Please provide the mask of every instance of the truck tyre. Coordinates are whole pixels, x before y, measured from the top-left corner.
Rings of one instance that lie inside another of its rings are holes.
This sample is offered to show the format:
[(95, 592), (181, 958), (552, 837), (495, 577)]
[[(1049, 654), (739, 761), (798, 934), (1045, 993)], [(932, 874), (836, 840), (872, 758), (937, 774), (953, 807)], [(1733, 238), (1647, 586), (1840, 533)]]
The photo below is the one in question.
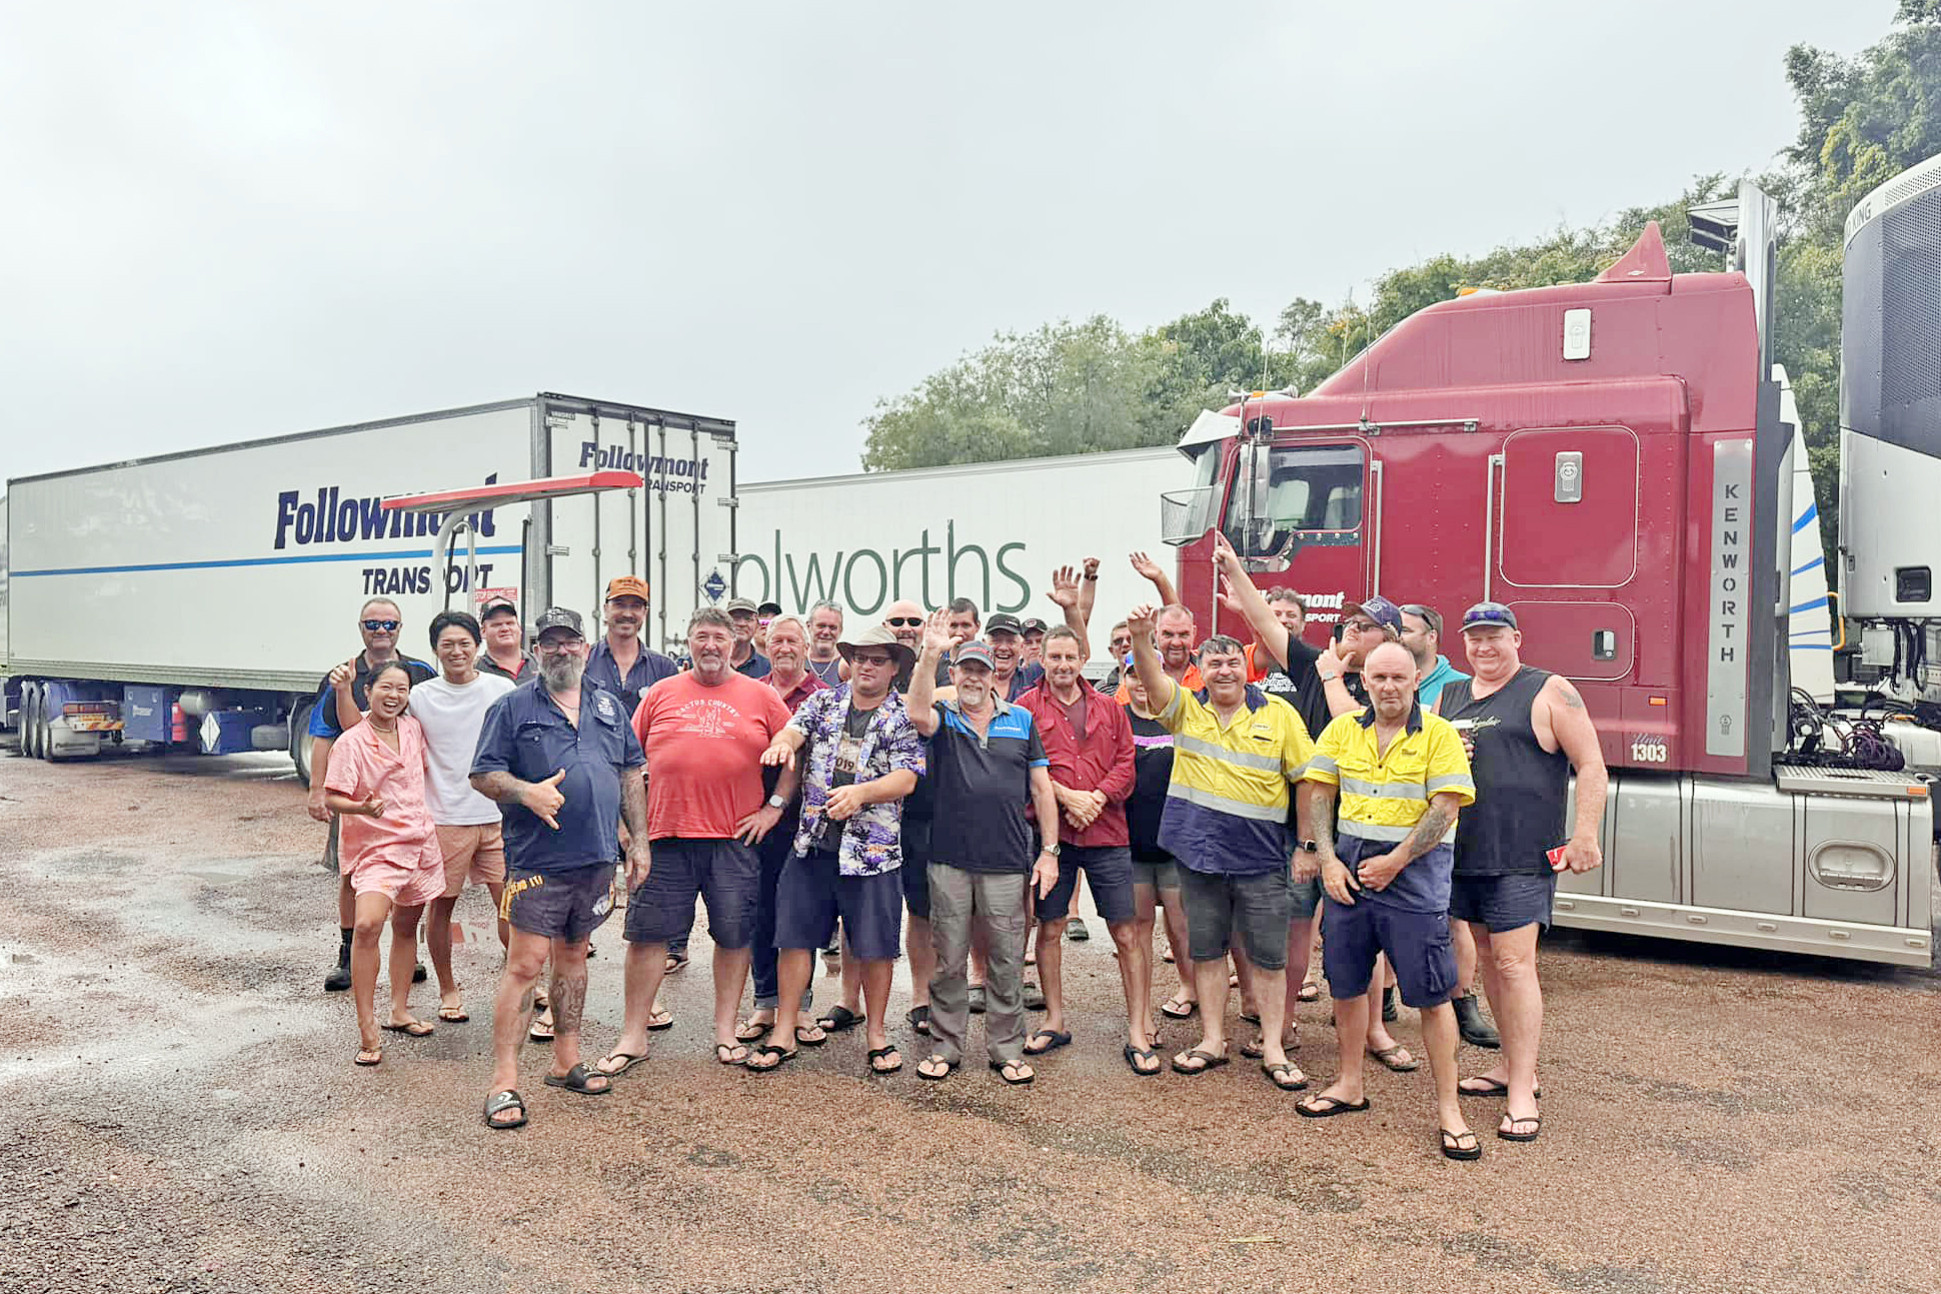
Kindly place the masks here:
[(23, 685), (19, 718), (19, 749), (22, 756), (28, 758), (37, 758), (36, 743), (40, 695), (38, 685), (30, 681)]
[(307, 790), (310, 786), (311, 765), (310, 758), (312, 737), (307, 733), (315, 701), (304, 701), (292, 710), (290, 719), (291, 729), (290, 753), (299, 783)]
[(52, 718), (49, 714), (46, 690), (44, 686), (39, 693), (36, 706), (36, 736), (35, 740), (37, 757), (46, 762), (54, 762), (52, 734), (51, 730)]

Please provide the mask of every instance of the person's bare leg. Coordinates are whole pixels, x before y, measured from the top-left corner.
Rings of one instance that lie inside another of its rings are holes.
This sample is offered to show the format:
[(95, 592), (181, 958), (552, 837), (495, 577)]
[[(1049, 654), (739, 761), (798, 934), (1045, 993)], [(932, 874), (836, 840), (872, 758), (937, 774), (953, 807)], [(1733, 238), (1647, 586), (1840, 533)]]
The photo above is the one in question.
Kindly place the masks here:
[(1425, 1045), (1434, 1082), (1439, 1128), (1459, 1136), (1470, 1131), (1459, 1107), (1456, 1060), (1458, 1040), (1458, 1027), (1452, 1006), (1445, 1002), (1419, 1011)]
[[(1200, 1015), (1202, 1026), (1201, 1039), (1189, 1050), (1198, 1050), (1216, 1056), (1224, 1054), (1227, 1042), (1224, 1032), (1224, 1010), (1207, 1008), (1206, 1003), (1224, 1003), (1227, 991), (1228, 964), (1225, 955), (1220, 958), (1191, 962), (1202, 1008)], [(1185, 1056), (1181, 1051), (1175, 1059)]]
[[(1289, 930), (1289, 959), (1285, 970), (1282, 1014), (1284, 1027), (1283, 1047), (1295, 1046), (1298, 1036), (1298, 1027), (1295, 1021), (1295, 1011), (1301, 987), (1305, 981), (1311, 952), (1313, 917), (1291, 919)], [(1267, 1036), (1263, 1017), (1263, 1039)]]
[(912, 1008), (927, 1006), (929, 1001), (929, 982), (935, 971), (936, 959), (933, 937), (928, 918), (919, 916), (912, 912), (907, 915), (905, 946), (910, 968)]
[(1457, 967), (1457, 995), (1466, 995), (1474, 989), (1478, 970), (1478, 947), (1468, 922), (1451, 918), (1449, 924)]
[(439, 896), (428, 905), (425, 926), (425, 942), (438, 984), (442, 1009), (461, 1009), (462, 999), (452, 966), (451, 920), (457, 897)]
[(606, 1063), (616, 1056), (642, 1056), (648, 1053), (648, 1029), (658, 990), (665, 975), (667, 948), (665, 943), (635, 943), (627, 943), (623, 966), (623, 1021), (620, 1034), (609, 1054), (593, 1067), (599, 1072), (611, 1074), (618, 1071), (625, 1061)]
[[(1254, 986), (1254, 970), (1243, 950), (1236, 945), (1230, 952), (1232, 967), (1232, 978), (1237, 978), (1240, 1001), (1240, 1013), (1244, 1016), (1259, 1016), (1259, 1005)], [(1227, 993), (1232, 986), (1222, 985), (1222, 994), (1219, 1000), (1222, 1004), (1222, 1015)]]
[(863, 1015), (862, 992), (863, 966), (851, 947), (845, 930), (841, 945), (842, 953), (841, 982), (841, 1004), (853, 1014), (859, 1016)]
[[(1145, 951), (1145, 972), (1143, 1000), (1148, 1004), (1143, 1018), (1147, 1041), (1142, 1046), (1151, 1046), (1151, 1036), (1159, 1028), (1153, 1017), (1151, 1003), (1153, 992), (1152, 982), (1155, 958), (1153, 954), (1154, 936), (1158, 910), (1156, 889), (1149, 885), (1134, 883), (1134, 917), (1131, 923), (1133, 943)], [(1121, 968), (1123, 974), (1128, 965), (1122, 949)]]
[(1045, 1019), (1032, 1033), (1063, 1030), (1062, 966), (1062, 940), (1070, 918), (1038, 923), (1036, 931), (1037, 962), (1041, 988), (1046, 1000)]
[(1289, 977), (1286, 968), (1268, 970), (1255, 965), (1252, 969), (1261, 1019), (1262, 1066), (1269, 1066), (1289, 1061), (1284, 1044), (1284, 1031)]
[(417, 1023), (410, 1012), (408, 1000), (416, 965), (417, 929), (424, 907), (420, 905), (411, 907), (395, 906), (391, 914), (392, 937), (389, 968), (391, 999), (388, 1023), (395, 1024)]
[(373, 892), (358, 896), (350, 922), (353, 932), (351, 955), (352, 989), (357, 1025), (363, 1052), (375, 1052), (382, 1048), (375, 1008), (375, 991), (381, 958), (380, 941), (391, 910), (391, 901), (385, 894)]
[[(1108, 922), (1107, 927), (1118, 954), (1117, 959), (1127, 1010), (1127, 1041), (1136, 1049), (1145, 1050), (1151, 1047), (1151, 1026), (1152, 924), (1149, 916), (1142, 928), (1138, 921)], [(1041, 972), (1046, 975), (1045, 989), (1049, 1005), (1053, 1001), (1050, 972), (1043, 970), (1044, 963), (1041, 951)]]
[[(746, 1048), (735, 1037), (739, 1004), (748, 980), (752, 959), (752, 948), (725, 949), (717, 945), (713, 953), (714, 1027), (717, 1043), (732, 1048)], [(800, 989), (795, 1000), (799, 1004)]]
[[(777, 1004), (798, 1003), (813, 974), (817, 949), (777, 948)], [(798, 1045), (794, 1030), (778, 1027), (769, 1034), (767, 1045), (783, 1048), (792, 1053)], [(771, 1069), (782, 1063), (783, 1058), (760, 1052), (752, 1052), (747, 1059), (748, 1068), (759, 1070)], [(845, 967), (854, 959), (845, 956)], [(805, 1018), (798, 1014), (794, 1017), (799, 1023)], [(778, 1008), (777, 1020), (784, 1018)]]
[[(1334, 1013), (1336, 1025), (1337, 1079), (1317, 1094), (1315, 1099), (1326, 1097), (1353, 1105), (1364, 1099), (1364, 1048), (1368, 1027), (1366, 1017), (1369, 1007), (1368, 994), (1361, 994), (1353, 998), (1334, 998)], [(1371, 985), (1379, 986), (1380, 978), (1371, 977)]]
[[(574, 941), (552, 939), (553, 978), (551, 998), (555, 1024), (553, 1076), (564, 1076), (581, 1061), (580, 1045), (587, 985), (586, 938)], [(607, 1085), (611, 1080), (596, 1069), (590, 1073), (590, 1082), (597, 1087)]]
[(545, 966), (551, 943), (546, 937), (514, 929), (512, 933), (506, 961), (495, 996), (493, 1026), (493, 1069), (490, 1091), (494, 1093), (517, 1088), (518, 1053), (526, 1037), (533, 1008), (534, 988)]
[(1535, 922), (1511, 931), (1490, 934), (1485, 927), (1475, 927), (1479, 961), (1491, 1010), (1502, 1037), (1502, 1060), (1484, 1076), (1508, 1086), (1504, 1129), (1517, 1132), (1529, 1132), (1540, 1108), (1535, 1095), (1543, 1006), (1536, 959), (1539, 926)]
[[(876, 1050), (889, 1045), (886, 1029), (887, 1010), (893, 983), (895, 961), (879, 959), (861, 962), (862, 984), (864, 994), (867, 1049)], [(901, 1057), (899, 1052), (895, 1057), (886, 1056), (872, 1063), (872, 1067), (900, 1064)]]
[[(495, 915), (503, 909), (503, 894), (505, 887), (503, 882), (485, 882)], [(511, 926), (503, 917), (496, 917), (497, 935), (503, 951), (509, 950)]]
[(1185, 911), (1181, 892), (1178, 888), (1166, 889), (1156, 889), (1156, 898), (1162, 914), (1169, 946), (1173, 953), (1178, 986), (1171, 1000), (1180, 1010), (1200, 1000), (1188, 951), (1189, 945)]
[(340, 873), (340, 882), (337, 902), (341, 928), (351, 928), (355, 925), (356, 896), (352, 888), (350, 876)]
[[(1366, 996), (1367, 1009), (1366, 1044), (1369, 1051), (1375, 1053), (1397, 1047), (1398, 1042), (1386, 1027), (1382, 1017), (1384, 989), (1388, 981), (1388, 962), (1385, 954), (1379, 954)], [(1405, 1064), (1414, 1057), (1404, 1047), (1395, 1059)]]

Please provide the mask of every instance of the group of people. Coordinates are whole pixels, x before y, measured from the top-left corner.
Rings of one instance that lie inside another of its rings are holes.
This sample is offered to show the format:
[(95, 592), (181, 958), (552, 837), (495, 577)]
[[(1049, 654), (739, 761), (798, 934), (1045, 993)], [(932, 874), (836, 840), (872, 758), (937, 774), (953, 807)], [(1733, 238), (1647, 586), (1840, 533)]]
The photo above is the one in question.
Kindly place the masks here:
[[(342, 820), (341, 963), (356, 997), (361, 1066), (382, 1061), (381, 1032), (430, 1033), (408, 1006), (423, 909), (445, 1023), (468, 1019), (451, 967), (450, 908), (469, 881), (492, 889), (507, 957), (494, 1004), (494, 1066), (483, 1118), (495, 1130), (526, 1123), (517, 1056), (529, 1034), (553, 1042), (546, 1084), (596, 1096), (649, 1059), (648, 1034), (674, 1023), (657, 1001), (663, 975), (683, 964), (698, 902), (706, 905), (713, 955), (715, 1060), (764, 1074), (860, 1025), (869, 1075), (898, 1074), (906, 1059), (887, 1022), (895, 961), (910, 957), (916, 1076), (944, 1082), (963, 1064), (978, 1013), (988, 1066), (1008, 1085), (1033, 1083), (1035, 1060), (1075, 1042), (1065, 1012), (1062, 942), (1082, 878), (1113, 943), (1127, 1011), (1123, 1060), (1136, 1076), (1159, 1075), (1158, 1018), (1199, 1019), (1199, 1038), (1169, 1058), (1172, 1071), (1194, 1077), (1230, 1063), (1225, 1007), (1234, 986), (1259, 1034), (1238, 1047), (1279, 1090), (1306, 1093), (1310, 1081), (1291, 1057), (1294, 1004), (1320, 993), (1308, 972), (1317, 916), (1340, 1057), (1334, 1081), (1295, 1104), (1310, 1119), (1365, 1112), (1364, 1057), (1404, 1071), (1420, 1064), (1385, 1030), (1395, 996), (1421, 1014), (1443, 1155), (1479, 1158), (1460, 1098), (1503, 1097), (1502, 1139), (1538, 1137), (1536, 1062), (1542, 1011), (1534, 954), (1560, 871), (1596, 868), (1605, 779), (1595, 731), (1568, 681), (1522, 664), (1514, 610), (1490, 601), (1468, 608), (1459, 625), (1473, 676), (1441, 654), (1442, 618), (1430, 607), (1371, 597), (1345, 608), (1337, 640), (1318, 648), (1304, 639), (1305, 605), (1289, 590), (1260, 591), (1222, 541), (1220, 599), (1253, 639), (1201, 633), (1161, 569), (1140, 553), (1131, 560), (1158, 595), (1110, 629), (1113, 672), (1096, 685), (1085, 678), (1098, 561), (1054, 571), (1048, 595), (1064, 622), (1023, 621), (958, 599), (934, 611), (898, 600), (877, 625), (846, 633), (841, 609), (823, 602), (799, 618), (742, 598), (692, 615), (681, 665), (643, 643), (649, 588), (635, 576), (610, 582), (597, 642), (574, 611), (550, 607), (533, 621), (528, 657), (510, 603), (438, 615), (429, 632), (437, 669), (398, 654), (398, 608), (375, 598), (359, 611), (366, 650), (326, 678), (313, 713), (313, 812)], [(615, 1045), (597, 1060), (580, 1055), (590, 935), (624, 904), (625, 1014)], [(1457, 1039), (1497, 1042), (1467, 988), (1478, 973), (1501, 1035), (1502, 1063), (1459, 1078)], [(844, 1000), (816, 1016), (810, 990), (817, 951), (841, 947)], [(1181, 984), (1154, 1012), (1154, 931), (1162, 916)], [(389, 1014), (374, 1007), (384, 925), (392, 927)], [(753, 1014), (740, 1014), (752, 970)], [(1565, 821), (1573, 767), (1577, 811)]]

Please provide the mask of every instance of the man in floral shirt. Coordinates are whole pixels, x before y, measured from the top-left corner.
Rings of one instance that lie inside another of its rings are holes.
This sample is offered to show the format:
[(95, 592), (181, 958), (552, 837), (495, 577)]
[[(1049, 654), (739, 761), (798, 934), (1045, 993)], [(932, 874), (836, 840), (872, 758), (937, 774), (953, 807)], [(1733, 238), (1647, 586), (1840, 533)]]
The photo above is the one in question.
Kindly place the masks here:
[[(802, 813), (793, 855), (784, 866), (777, 888), (778, 1001), (796, 1001), (810, 981), (814, 952), (828, 945), (839, 914), (851, 949), (862, 968), (869, 1065), (874, 1074), (889, 1074), (901, 1068), (902, 1058), (886, 1038), (885, 1017), (895, 961), (901, 950), (901, 801), (913, 791), (924, 768), (923, 743), (893, 685), (899, 671), (909, 668), (915, 653), (885, 628), (875, 627), (837, 645), (851, 672), (848, 683), (811, 694), (762, 756), (764, 764), (781, 765), (799, 756), (804, 764)], [(797, 1040), (778, 1027), (746, 1063), (751, 1070), (773, 1070), (796, 1054)]]

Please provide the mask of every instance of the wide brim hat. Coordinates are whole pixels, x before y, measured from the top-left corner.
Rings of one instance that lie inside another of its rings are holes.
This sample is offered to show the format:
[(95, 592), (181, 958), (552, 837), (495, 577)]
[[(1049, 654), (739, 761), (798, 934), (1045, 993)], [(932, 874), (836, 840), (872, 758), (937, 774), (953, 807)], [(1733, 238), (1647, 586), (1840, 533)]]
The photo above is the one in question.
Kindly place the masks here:
[(916, 659), (915, 651), (896, 637), (892, 631), (880, 624), (861, 631), (852, 637), (846, 636), (837, 643), (837, 650), (845, 662), (851, 659), (855, 650), (862, 647), (883, 647), (889, 649), (898, 663), (899, 670), (909, 667)]

